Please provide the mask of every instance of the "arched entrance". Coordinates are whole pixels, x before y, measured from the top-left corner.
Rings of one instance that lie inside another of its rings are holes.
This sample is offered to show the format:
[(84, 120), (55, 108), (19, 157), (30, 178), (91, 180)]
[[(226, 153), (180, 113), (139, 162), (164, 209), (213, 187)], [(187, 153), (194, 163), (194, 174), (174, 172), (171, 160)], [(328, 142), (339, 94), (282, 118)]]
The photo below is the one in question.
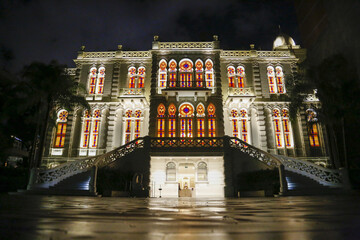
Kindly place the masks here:
[(193, 197), (195, 192), (195, 165), (192, 163), (180, 163), (178, 167), (178, 175), (179, 193), (179, 197)]

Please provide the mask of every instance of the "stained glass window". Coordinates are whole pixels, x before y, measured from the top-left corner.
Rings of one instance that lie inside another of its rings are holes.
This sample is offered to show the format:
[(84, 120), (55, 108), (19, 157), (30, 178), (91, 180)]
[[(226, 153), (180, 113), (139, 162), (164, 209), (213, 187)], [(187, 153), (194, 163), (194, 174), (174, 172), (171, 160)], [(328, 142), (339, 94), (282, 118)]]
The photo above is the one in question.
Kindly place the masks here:
[(289, 114), (288, 110), (287, 109), (283, 109), (282, 112), (283, 122), (284, 138), (286, 147), (293, 147), (292, 138), (290, 129)]
[(98, 140), (100, 124), (100, 110), (95, 110), (93, 114), (92, 134), (91, 137), (91, 143), (90, 147), (92, 148), (96, 148), (98, 144)]
[(241, 131), (241, 139), (245, 142), (249, 143), (249, 139), (248, 124), (248, 118), (247, 111), (245, 109), (241, 109), (243, 110), (240, 110), (240, 115)]
[(281, 120), (280, 111), (278, 109), (274, 109), (273, 112), (274, 126), (275, 132), (275, 136), (276, 144), (277, 148), (283, 148), (283, 141), (282, 137), (283, 135), (282, 131)]
[(176, 74), (177, 68), (176, 70), (177, 64), (175, 60), (171, 60), (169, 63), (169, 87), (174, 87), (178, 86), (176, 84)]
[(284, 76), (282, 69), (280, 66), (278, 66), (274, 69), (276, 69), (276, 81), (278, 93), (285, 93), (286, 91), (285, 92)]
[(192, 87), (193, 85), (192, 81), (193, 75), (193, 63), (188, 59), (184, 59), (179, 62), (180, 79), (180, 87)]
[(105, 69), (104, 67), (100, 67), (99, 70), (97, 82), (97, 94), (103, 94), (104, 83), (105, 75)]
[(180, 106), (179, 111), (181, 119), (180, 120), (180, 137), (193, 137), (193, 121), (192, 117), (194, 116), (194, 110), (193, 106), (187, 103), (185, 103)]
[(138, 70), (138, 88), (144, 88), (145, 74), (145, 68), (143, 67), (139, 67)]
[(157, 136), (160, 137), (165, 137), (165, 118), (164, 120), (165, 114), (165, 106), (162, 104), (161, 103), (158, 107), (158, 112), (157, 129)]
[(91, 130), (91, 115), (89, 111), (87, 109), (84, 113), (84, 117), (83, 134), (83, 142), (82, 146), (83, 148), (87, 148), (89, 146), (89, 142)]
[(276, 85), (275, 78), (274, 68), (272, 66), (268, 66), (267, 69), (267, 73), (269, 85), (269, 92), (272, 94), (277, 93), (277, 89)]
[(134, 138), (135, 139), (139, 138), (140, 136), (141, 118), (140, 120), (141, 116), (141, 110), (136, 110), (135, 113), (135, 123)]
[(310, 109), (309, 108), (306, 112), (307, 116), (308, 132), (310, 144), (311, 147), (320, 147), (319, 137), (318, 126), (317, 121), (318, 121), (316, 112), (314, 110)]
[(54, 147), (59, 148), (60, 148), (64, 147), (65, 137), (67, 125), (67, 121), (68, 113), (66, 110), (62, 110), (58, 112), (57, 127), (56, 135), (55, 140)]
[(132, 110), (127, 110), (125, 113), (125, 144), (130, 142), (131, 141), (131, 137), (132, 125), (131, 120), (132, 114)]
[(215, 112), (215, 107), (211, 102), (208, 106), (207, 110), (208, 112), (208, 127), (209, 137), (216, 137), (216, 129)]
[(238, 137), (238, 111), (236, 109), (232, 109), (231, 112), (231, 116), (232, 128), (232, 132), (234, 137)]
[(167, 62), (165, 60), (161, 60), (159, 64), (159, 87), (162, 88), (166, 88), (167, 76)]
[(204, 105), (200, 103), (200, 105), (199, 103), (196, 110), (197, 112), (197, 136), (200, 137), (205, 137), (205, 118), (204, 120), (205, 114), (205, 110)]
[(135, 86), (136, 82), (136, 68), (134, 67), (130, 67), (128, 72), (129, 78), (129, 83), (128, 87), (131, 88), (135, 88), (136, 84)]
[(93, 66), (90, 70), (89, 77), (89, 94), (95, 94), (96, 92), (96, 85), (97, 73), (97, 69), (94, 67)]
[(204, 87), (203, 78), (203, 63), (200, 59), (195, 62), (196, 72), (196, 87)]
[(238, 68), (237, 66), (237, 84), (238, 86), (236, 87), (240, 88), (244, 88), (245, 84), (244, 81), (245, 83), (245, 70), (243, 66), (239, 66)]
[(168, 132), (169, 137), (176, 137), (176, 108), (174, 104), (170, 104), (169, 109), (168, 107), (169, 117), (169, 134)]
[(231, 88), (235, 87), (235, 68), (232, 66), (230, 66), (227, 68), (228, 74), (229, 87), (233, 87)]
[(205, 66), (205, 70), (206, 82), (206, 86), (209, 88), (213, 88), (214, 86), (214, 80), (213, 67), (213, 63), (209, 58), (207, 61), (206, 59)]

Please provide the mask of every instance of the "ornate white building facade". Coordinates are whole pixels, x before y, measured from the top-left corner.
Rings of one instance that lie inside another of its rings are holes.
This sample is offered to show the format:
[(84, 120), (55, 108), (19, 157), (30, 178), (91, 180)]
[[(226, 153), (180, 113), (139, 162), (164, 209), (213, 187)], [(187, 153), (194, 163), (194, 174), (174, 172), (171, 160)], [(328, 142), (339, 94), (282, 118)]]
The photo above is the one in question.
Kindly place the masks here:
[[(282, 155), (326, 163), (327, 149), (325, 132), (317, 121), (313, 107), (319, 103), (315, 97), (308, 97), (297, 116), (289, 117), (289, 99), (287, 95), (287, 83), (298, 70), (296, 65), (305, 59), (305, 50), (300, 48), (289, 36), (282, 35), (275, 38), (273, 51), (257, 51), (252, 44), (249, 50), (222, 50), (216, 35), (212, 42), (160, 42), (155, 35), (150, 51), (125, 51), (119, 46), (117, 51), (97, 52), (80, 51), (75, 61), (76, 67), (68, 69), (68, 73), (87, 88), (86, 98), (91, 106), (90, 112), (81, 108), (73, 109), (58, 109), (58, 117), (56, 126), (48, 131), (42, 166), (51, 167), (81, 158), (103, 154), (141, 137), (147, 136), (167, 139), (172, 138), (187, 141), (194, 139), (223, 137), (224, 136), (236, 137), (253, 146), (271, 154)], [(226, 174), (224, 168), (224, 153), (183, 152), (179, 151), (175, 153), (161, 153), (151, 154), (149, 183), (151, 196), (159, 196), (161, 187), (163, 196), (178, 196), (180, 190), (185, 190), (181, 194), (196, 196), (224, 196), (224, 191)]]

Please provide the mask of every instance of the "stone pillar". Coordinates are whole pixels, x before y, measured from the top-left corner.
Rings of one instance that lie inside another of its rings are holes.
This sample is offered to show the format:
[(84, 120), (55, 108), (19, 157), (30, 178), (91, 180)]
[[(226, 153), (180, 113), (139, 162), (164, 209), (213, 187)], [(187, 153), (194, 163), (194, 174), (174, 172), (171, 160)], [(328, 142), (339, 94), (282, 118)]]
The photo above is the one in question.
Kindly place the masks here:
[(287, 190), (288, 190), (286, 178), (285, 173), (284, 165), (282, 164), (278, 166), (279, 174), (280, 186), (280, 190), (279, 194), (282, 195), (286, 194)]
[(114, 134), (115, 130), (116, 110), (117, 106), (115, 105), (110, 105), (109, 110), (109, 114), (107, 118), (108, 124), (108, 128), (106, 146), (106, 152), (110, 151), (119, 146), (114, 146), (114, 138), (115, 138)]
[(259, 148), (264, 151), (268, 151), (267, 136), (266, 121), (266, 117), (264, 109), (264, 106), (260, 105), (257, 108), (257, 115), (258, 113), (257, 119), (258, 123), (257, 121), (259, 132)]
[(225, 197), (234, 197), (234, 185), (233, 180), (236, 179), (233, 175), (234, 175), (233, 170), (233, 165), (232, 150), (229, 143), (230, 143), (230, 137), (228, 136), (224, 136), (223, 139), (224, 160), (224, 164), (225, 190), (224, 188), (225, 193)]

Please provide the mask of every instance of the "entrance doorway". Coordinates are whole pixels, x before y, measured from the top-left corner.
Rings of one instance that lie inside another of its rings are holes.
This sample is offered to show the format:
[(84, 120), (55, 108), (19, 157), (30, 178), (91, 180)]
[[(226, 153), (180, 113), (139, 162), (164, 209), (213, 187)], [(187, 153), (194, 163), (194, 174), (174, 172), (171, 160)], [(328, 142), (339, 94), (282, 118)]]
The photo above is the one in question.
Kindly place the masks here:
[(194, 197), (195, 195), (195, 165), (192, 163), (180, 163), (178, 169), (178, 175), (179, 193), (179, 197)]

